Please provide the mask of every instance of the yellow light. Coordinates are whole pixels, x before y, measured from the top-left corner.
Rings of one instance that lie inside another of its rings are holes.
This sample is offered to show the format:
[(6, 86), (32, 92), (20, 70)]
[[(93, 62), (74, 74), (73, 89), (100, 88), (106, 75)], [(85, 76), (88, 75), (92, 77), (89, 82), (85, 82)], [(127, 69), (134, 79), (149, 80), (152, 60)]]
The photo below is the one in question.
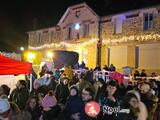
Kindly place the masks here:
[(53, 52), (48, 51), (47, 53), (47, 57), (52, 59), (54, 56)]
[(33, 53), (28, 53), (27, 56), (28, 60), (32, 60), (35, 59), (36, 55)]

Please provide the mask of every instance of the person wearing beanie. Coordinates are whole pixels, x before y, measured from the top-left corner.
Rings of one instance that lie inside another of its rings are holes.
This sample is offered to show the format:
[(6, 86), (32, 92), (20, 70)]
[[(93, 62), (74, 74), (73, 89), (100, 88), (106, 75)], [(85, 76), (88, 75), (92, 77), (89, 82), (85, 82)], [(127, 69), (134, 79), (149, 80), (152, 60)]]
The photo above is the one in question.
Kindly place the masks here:
[(48, 93), (43, 99), (41, 104), (43, 108), (43, 113), (42, 117), (43, 115), (43, 120), (55, 120), (57, 118), (60, 111), (60, 107), (57, 105), (57, 101), (55, 96), (53, 95), (53, 91), (49, 91)]
[(21, 110), (23, 110), (24, 109), (29, 96), (29, 92), (27, 88), (25, 80), (19, 80), (17, 83), (16, 87), (18, 87), (14, 89), (11, 93), (9, 100), (12, 102), (16, 103), (20, 109)]
[(52, 91), (49, 91), (47, 95), (43, 98), (42, 102), (42, 106), (44, 111), (47, 110), (48, 110), (57, 105), (57, 101), (55, 96), (54, 96)]

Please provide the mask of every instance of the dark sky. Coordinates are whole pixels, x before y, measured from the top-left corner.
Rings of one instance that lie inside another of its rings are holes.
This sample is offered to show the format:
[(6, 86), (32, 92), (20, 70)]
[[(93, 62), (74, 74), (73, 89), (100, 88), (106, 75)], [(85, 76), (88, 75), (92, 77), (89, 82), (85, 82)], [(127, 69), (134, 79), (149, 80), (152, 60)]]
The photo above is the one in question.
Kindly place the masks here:
[(130, 9), (134, 9), (147, 6), (152, 4), (153, 5), (160, 4), (160, 0), (1, 0), (0, 7), (0, 51), (18, 51), (19, 47), (22, 46), (27, 46), (27, 35), (24, 33), (30, 30), (33, 30), (33, 19), (37, 17), (37, 28), (42, 28), (51, 26), (55, 25), (64, 13), (68, 6), (82, 2), (86, 2), (96, 10), (101, 15), (105, 13), (110, 14), (128, 10)]

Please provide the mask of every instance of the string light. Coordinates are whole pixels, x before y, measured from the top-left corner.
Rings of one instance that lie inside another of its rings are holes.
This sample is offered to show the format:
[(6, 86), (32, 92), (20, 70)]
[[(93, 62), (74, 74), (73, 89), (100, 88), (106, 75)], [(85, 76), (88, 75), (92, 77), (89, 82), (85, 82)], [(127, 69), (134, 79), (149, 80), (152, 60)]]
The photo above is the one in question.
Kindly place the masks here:
[(57, 43), (45, 44), (37, 47), (29, 46), (29, 49), (32, 50), (39, 50), (47, 48), (54, 48), (67, 47), (71, 47), (76, 46), (77, 47), (81, 46), (85, 46), (89, 45), (93, 43), (97, 43), (97, 39), (93, 38), (88, 41), (86, 41), (82, 43), (71, 43), (63, 42)]
[[(102, 42), (102, 45), (116, 44), (130, 42), (138, 41), (141, 42), (153, 40), (155, 41), (156, 40), (160, 40), (160, 34), (156, 34), (150, 33), (151, 34), (138, 35), (134, 35), (126, 36), (118, 38), (113, 38), (113, 37), (106, 39), (105, 38)], [(45, 44), (41, 46), (36, 47), (30, 46), (29, 47), (30, 50), (40, 50), (46, 48), (54, 48), (67, 47), (71, 47), (75, 46), (77, 47), (81, 46), (82, 47), (93, 44), (93, 43), (97, 43), (98, 39), (94, 38), (91, 38), (91, 39), (82, 43), (71, 43), (63, 42), (57, 43)]]
[(113, 44), (122, 43), (129, 42), (138, 41), (140, 42), (143, 41), (141, 42), (145, 41), (156, 40), (160, 40), (160, 34), (156, 34), (150, 33), (151, 34), (139, 35), (135, 35), (127, 36), (119, 38), (110, 38), (103, 40), (103, 44), (107, 44), (105, 45), (109, 44)]

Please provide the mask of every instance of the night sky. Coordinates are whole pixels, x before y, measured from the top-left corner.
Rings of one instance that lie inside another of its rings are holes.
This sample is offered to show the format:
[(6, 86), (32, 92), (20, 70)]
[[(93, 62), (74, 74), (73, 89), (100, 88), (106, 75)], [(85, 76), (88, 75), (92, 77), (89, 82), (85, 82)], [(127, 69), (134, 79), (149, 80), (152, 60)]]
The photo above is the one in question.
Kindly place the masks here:
[(56, 25), (57, 23), (64, 13), (68, 6), (76, 4), (81, 2), (85, 2), (90, 6), (100, 15), (108, 14), (112, 14), (128, 10), (135, 9), (152, 5), (160, 4), (160, 0), (6, 0), (2, 0), (0, 4), (0, 51), (13, 51), (18, 52), (20, 46), (24, 46), (27, 47), (27, 35), (24, 33), (31, 30), (33, 30), (33, 22), (36, 18), (37, 20), (37, 29)]

